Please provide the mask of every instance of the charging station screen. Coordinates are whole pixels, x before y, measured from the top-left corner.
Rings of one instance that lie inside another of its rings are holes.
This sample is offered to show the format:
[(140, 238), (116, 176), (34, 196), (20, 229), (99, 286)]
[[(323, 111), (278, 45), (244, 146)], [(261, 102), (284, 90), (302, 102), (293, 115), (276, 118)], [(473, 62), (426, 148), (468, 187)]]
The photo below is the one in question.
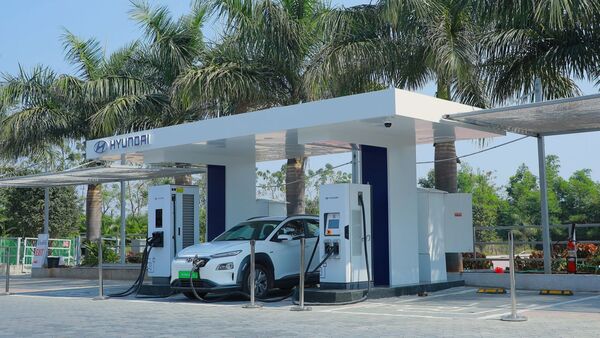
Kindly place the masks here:
[(155, 212), (155, 228), (162, 228), (163, 226), (163, 210), (161, 209), (156, 209)]
[(330, 229), (339, 229), (339, 219), (329, 219), (327, 227)]

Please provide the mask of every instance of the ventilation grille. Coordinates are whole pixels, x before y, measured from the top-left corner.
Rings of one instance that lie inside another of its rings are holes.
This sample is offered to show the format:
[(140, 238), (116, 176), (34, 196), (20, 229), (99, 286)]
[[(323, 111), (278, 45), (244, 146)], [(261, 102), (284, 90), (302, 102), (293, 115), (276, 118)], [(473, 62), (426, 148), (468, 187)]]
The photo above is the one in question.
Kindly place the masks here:
[(183, 207), (182, 230), (182, 242), (183, 248), (193, 245), (195, 241), (194, 234), (194, 199), (194, 195), (190, 194), (185, 194), (182, 196), (183, 200)]

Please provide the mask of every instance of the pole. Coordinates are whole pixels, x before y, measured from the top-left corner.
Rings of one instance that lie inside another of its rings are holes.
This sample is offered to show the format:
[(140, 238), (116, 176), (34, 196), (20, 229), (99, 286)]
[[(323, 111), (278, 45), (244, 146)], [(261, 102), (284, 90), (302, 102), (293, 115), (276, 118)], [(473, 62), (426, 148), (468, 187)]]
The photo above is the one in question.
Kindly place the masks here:
[(509, 265), (511, 296), (511, 314), (502, 317), (501, 320), (506, 321), (526, 321), (527, 317), (517, 314), (516, 284), (515, 279), (514, 249), (514, 234), (512, 229), (508, 234), (509, 244)]
[(43, 233), (45, 234), (49, 234), (49, 189), (47, 186), (44, 190), (44, 218)]
[[(125, 182), (121, 180), (120, 185), (120, 215), (121, 219), (120, 232), (120, 263), (125, 265), (126, 259), (126, 252), (125, 254), (126, 246), (126, 209), (125, 202), (126, 198), (125, 189)], [(121, 165), (125, 165), (126, 161), (125, 154), (121, 154)]]
[(542, 240), (543, 244), (544, 274), (551, 274), (552, 261), (551, 256), (552, 250), (550, 237), (549, 222), (548, 200), (546, 175), (545, 158), (545, 151), (544, 136), (538, 136), (538, 153), (539, 173), (541, 205)]
[(104, 300), (108, 298), (109, 297), (104, 296), (103, 287), (103, 264), (102, 243), (102, 237), (101, 235), (98, 239), (98, 262), (99, 280), (98, 278), (99, 284), (99, 292), (98, 296), (93, 298), (93, 300)]
[[(537, 135), (538, 156), (540, 191), (540, 197), (541, 203), (540, 207), (542, 228), (543, 253), (544, 265), (544, 274), (551, 274), (552, 261), (551, 256), (552, 250), (551, 245), (549, 225), (548, 197), (547, 192), (547, 186), (545, 160), (545, 141), (543, 135)], [(541, 79), (537, 77), (534, 82), (534, 102), (543, 102), (543, 91)]]
[(255, 246), (256, 240), (250, 240), (250, 269), (249, 278), (250, 304), (243, 305), (243, 308), (252, 309), (263, 307), (260, 305), (255, 303), (255, 250)]
[(303, 236), (300, 240), (300, 262), (299, 285), (299, 305), (291, 308), (290, 311), (310, 311), (312, 308), (304, 306), (304, 295), (305, 273), (305, 252), (306, 240)]
[(6, 264), (5, 279), (5, 291), (4, 293), (0, 293), (0, 295), (10, 295), (10, 250), (8, 246), (4, 246), (5, 252), (5, 260)]
[(359, 146), (355, 144), (351, 144), (352, 150), (352, 183), (360, 184), (362, 180), (361, 168), (360, 159), (360, 148)]

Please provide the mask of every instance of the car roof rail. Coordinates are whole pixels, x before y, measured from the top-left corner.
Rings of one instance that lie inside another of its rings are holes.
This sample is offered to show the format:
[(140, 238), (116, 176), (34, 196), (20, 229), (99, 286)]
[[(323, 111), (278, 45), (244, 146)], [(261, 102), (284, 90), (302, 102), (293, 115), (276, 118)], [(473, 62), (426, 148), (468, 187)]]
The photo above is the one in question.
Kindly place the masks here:
[(247, 219), (247, 221), (256, 219), (261, 218), (268, 217), (270, 216), (253, 216), (255, 217), (251, 217)]
[(292, 217), (306, 217), (308, 216), (313, 217), (317, 217), (318, 219), (319, 215), (307, 214), (293, 214), (295, 215), (290, 215), (285, 218), (285, 220), (286, 220)]

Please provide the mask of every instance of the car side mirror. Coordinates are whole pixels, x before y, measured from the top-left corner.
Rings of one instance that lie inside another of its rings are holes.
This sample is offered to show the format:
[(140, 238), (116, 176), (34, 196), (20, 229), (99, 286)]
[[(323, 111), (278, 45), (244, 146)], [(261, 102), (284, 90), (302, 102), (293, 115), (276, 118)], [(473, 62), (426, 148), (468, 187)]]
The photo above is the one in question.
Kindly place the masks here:
[(273, 239), (278, 242), (285, 241), (293, 240), (293, 237), (291, 235), (283, 234), (277, 234)]

